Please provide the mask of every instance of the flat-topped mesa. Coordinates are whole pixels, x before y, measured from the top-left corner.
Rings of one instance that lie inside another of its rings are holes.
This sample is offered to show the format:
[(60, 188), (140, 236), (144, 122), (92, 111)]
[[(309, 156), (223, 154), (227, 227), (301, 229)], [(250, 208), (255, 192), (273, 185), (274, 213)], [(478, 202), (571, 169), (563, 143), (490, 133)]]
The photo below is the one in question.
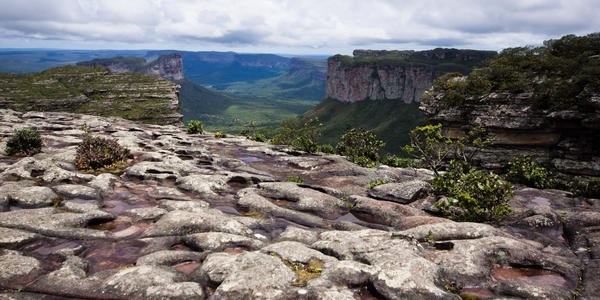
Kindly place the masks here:
[(434, 50), (422, 51), (405, 50), (401, 51), (375, 50), (354, 50), (354, 57), (338, 55), (333, 56), (328, 59), (328, 73), (326, 85), (326, 97), (340, 101), (351, 103), (364, 100), (393, 100), (408, 103), (418, 102), (425, 91), (432, 85), (435, 78), (449, 72), (460, 72), (466, 75), (475, 66), (494, 56), (497, 52), (489, 51), (446, 49), (439, 48)]
[(105, 67), (71, 66), (64, 66), (50, 69), (39, 73), (21, 74), (12, 74), (4, 73), (0, 74), (0, 107), (23, 111), (57, 111), (81, 113), (102, 116), (117, 116), (138, 122), (163, 125), (168, 124), (181, 125), (182, 119), (178, 95), (179, 85), (159, 76), (134, 73), (113, 74)]
[(171, 53), (169, 54), (162, 55), (155, 60), (148, 63), (143, 58), (130, 56), (128, 57), (118, 57), (103, 59), (95, 59), (90, 61), (78, 62), (77, 65), (94, 67), (101, 66), (108, 68), (112, 73), (117, 74), (131, 72), (154, 75), (157, 75), (172, 80), (183, 80), (183, 65), (181, 53)]

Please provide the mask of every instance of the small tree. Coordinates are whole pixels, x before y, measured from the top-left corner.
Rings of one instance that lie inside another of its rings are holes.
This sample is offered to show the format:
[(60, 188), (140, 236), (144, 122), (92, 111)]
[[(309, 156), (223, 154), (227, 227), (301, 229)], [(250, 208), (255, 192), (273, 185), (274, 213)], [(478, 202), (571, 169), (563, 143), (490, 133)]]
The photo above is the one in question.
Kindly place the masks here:
[(442, 124), (438, 124), (436, 125), (426, 125), (421, 127), (417, 127), (410, 132), (409, 136), (411, 141), (410, 145), (404, 146), (403, 150), (414, 157), (422, 160), (424, 164), (433, 170), (436, 176), (439, 176), (439, 171), (442, 166), (444, 159), (446, 159), (450, 153), (452, 144), (452, 140), (449, 138), (442, 135), (441, 132)]
[(322, 135), (320, 127), (322, 126), (317, 117), (307, 121), (302, 125), (298, 125), (292, 120), (285, 121), (282, 125), (282, 133), (276, 135), (271, 141), (273, 144), (286, 145), (290, 145), (299, 150), (311, 153), (314, 153), (318, 151), (318, 143), (317, 139)]
[(362, 166), (373, 166), (379, 159), (379, 152), (381, 148), (385, 146), (385, 142), (378, 140), (375, 134), (370, 130), (366, 130), (361, 128), (357, 130), (354, 128), (347, 131), (341, 136), (341, 140), (336, 147), (339, 154), (345, 156), (354, 162)]

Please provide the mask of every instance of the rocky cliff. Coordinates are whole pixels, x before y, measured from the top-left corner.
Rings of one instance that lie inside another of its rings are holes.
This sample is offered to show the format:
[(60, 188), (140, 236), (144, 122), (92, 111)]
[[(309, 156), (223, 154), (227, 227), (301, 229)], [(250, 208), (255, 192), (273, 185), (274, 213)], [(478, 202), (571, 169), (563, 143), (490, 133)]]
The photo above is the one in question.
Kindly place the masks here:
[(94, 67), (99, 66), (103, 66), (109, 69), (113, 73), (118, 74), (128, 72), (134, 72), (138, 73), (156, 75), (172, 80), (183, 80), (183, 65), (181, 53), (170, 53), (158, 57), (157, 59), (147, 63), (145, 59), (138, 57), (117, 57), (105, 59), (95, 59), (90, 61), (78, 62), (77, 65)]
[(434, 79), (438, 76), (448, 72), (461, 72), (466, 75), (472, 67), (495, 55), (495, 52), (485, 51), (447, 49), (435, 49), (427, 51), (394, 51), (372, 50), (356, 50), (353, 57), (337, 55), (329, 58), (328, 65), (326, 88), (326, 97), (345, 102), (353, 102), (365, 100), (391, 100), (402, 101), (406, 103), (418, 102), (424, 91), (431, 87)]
[(533, 156), (539, 162), (552, 167), (563, 173), (582, 175), (600, 176), (600, 122), (598, 118), (600, 114), (600, 95), (589, 98), (589, 111), (580, 111), (576, 109), (553, 110), (536, 108), (532, 93), (513, 94), (509, 93), (492, 93), (472, 101), (467, 101), (459, 106), (440, 105), (440, 94), (435, 94), (430, 97), (424, 97), (420, 104), (420, 109), (427, 114), (432, 122), (441, 122), (447, 135), (454, 137), (460, 136), (463, 129), (483, 125), (495, 140), (494, 144), (475, 157), (476, 162), (487, 168), (502, 169), (515, 157), (524, 156)]
[(60, 111), (75, 112), (106, 116), (120, 116), (128, 119), (145, 123), (162, 124), (181, 124), (182, 116), (180, 112), (178, 93), (178, 85), (168, 80), (157, 76), (132, 73), (113, 74), (105, 67), (67, 66), (50, 69), (39, 73), (21, 74), (0, 73), (0, 108), (10, 108), (22, 111)]
[[(600, 223), (600, 209), (596, 200), (568, 198), (560, 191), (517, 188), (510, 202), (514, 215), (493, 225), (453, 221), (435, 216), (434, 197), (427, 195), (432, 171), (384, 167), (362, 168), (339, 156), (304, 155), (286, 147), (254, 142), (242, 137), (215, 138), (213, 134), (189, 135), (181, 127), (146, 125), (121, 119), (55, 112), (22, 112), (0, 109), (0, 298), (31, 299), (79, 298), (92, 299), (444, 299), (478, 298), (571, 299), (575, 293), (587, 299), (600, 298), (600, 240), (596, 231)], [(120, 176), (107, 173), (91, 174), (78, 171), (73, 164), (84, 123), (92, 135), (116, 139), (134, 155)], [(45, 146), (34, 157), (8, 157), (2, 150), (15, 128), (38, 127)], [(368, 183), (381, 178), (391, 182), (369, 189)], [(285, 182), (291, 176), (304, 178), (304, 183)]]
[(518, 156), (530, 155), (536, 158), (538, 162), (566, 174), (600, 176), (600, 80), (600, 33), (580, 37), (569, 35), (558, 40), (546, 41), (543, 47), (532, 48), (528, 47), (504, 49), (496, 58), (491, 60), (488, 67), (479, 69), (465, 77), (443, 76), (421, 101), (421, 108), (430, 118), (432, 122), (442, 122), (449, 136), (460, 135), (461, 129), (480, 125), (485, 127), (496, 139), (495, 143), (476, 158), (483, 166), (496, 169), (505, 167), (507, 162)]

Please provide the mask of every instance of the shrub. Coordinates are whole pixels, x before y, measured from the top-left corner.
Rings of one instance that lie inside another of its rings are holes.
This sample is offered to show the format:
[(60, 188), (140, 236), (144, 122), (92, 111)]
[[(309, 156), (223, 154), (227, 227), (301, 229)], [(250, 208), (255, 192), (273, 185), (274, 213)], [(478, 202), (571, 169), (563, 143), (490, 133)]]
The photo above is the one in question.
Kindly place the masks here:
[(255, 141), (262, 142), (266, 142), (268, 140), (265, 134), (261, 133), (254, 133), (253, 135), (249, 137), (251, 139)]
[(368, 185), (367, 189), (371, 189), (379, 185), (381, 185), (389, 183), (390, 181), (385, 179), (381, 179), (379, 180), (371, 181)]
[(511, 212), (508, 202), (513, 195), (512, 187), (509, 183), (504, 181), (497, 175), (490, 172), (485, 172), (471, 168), (467, 163), (458, 163), (453, 161), (451, 164), (451, 170), (434, 178), (431, 183), (437, 195), (447, 195), (447, 200), (436, 202), (436, 206), (444, 216), (461, 221), (485, 221), (492, 220), (507, 215)]
[(576, 178), (580, 180), (575, 180), (571, 183), (570, 190), (575, 196), (582, 196), (584, 197), (600, 199), (600, 177), (596, 177), (589, 179), (583, 180)]
[(43, 142), (39, 133), (36, 129), (32, 128), (27, 128), (18, 130), (10, 137), (6, 144), (6, 154), (11, 155), (20, 154), (29, 156), (40, 152), (43, 145)]
[(441, 132), (442, 127), (441, 123), (436, 125), (428, 125), (417, 127), (411, 131), (409, 135), (411, 143), (408, 145), (404, 146), (403, 150), (414, 157), (418, 158), (438, 176), (444, 160), (450, 153), (452, 145), (452, 140), (447, 137), (443, 136)]
[(322, 125), (317, 118), (309, 120), (300, 126), (292, 120), (288, 120), (282, 123), (282, 133), (276, 135), (271, 142), (277, 145), (292, 145), (295, 149), (311, 153), (314, 153), (318, 151), (318, 144), (317, 140), (321, 135), (321, 128)]
[(335, 153), (335, 149), (332, 145), (328, 144), (323, 144), (325, 145), (318, 145), (318, 151), (327, 154), (333, 154)]
[(203, 125), (202, 121), (196, 120), (192, 120), (188, 123), (187, 128), (187, 133), (192, 134), (201, 134), (204, 132), (203, 129)]
[(304, 182), (304, 179), (299, 176), (298, 177), (290, 176), (287, 181), (288, 182), (294, 182), (300, 184)]
[(113, 139), (107, 139), (100, 137), (94, 137), (88, 134), (85, 134), (77, 149), (75, 162), (75, 166), (79, 169), (84, 170), (97, 170), (103, 168), (109, 169), (118, 167), (121, 165), (125, 164), (125, 160), (131, 156), (128, 150), (118, 144), (117, 140)]
[(226, 134), (218, 131), (218, 132), (215, 133), (215, 138), (226, 138), (227, 136)]
[(409, 158), (405, 158), (399, 157), (395, 155), (391, 155), (387, 154), (381, 161), (383, 165), (384, 164), (392, 167), (403, 168), (416, 168), (418, 165), (417, 161), (413, 159)]
[(541, 189), (554, 188), (559, 183), (553, 178), (554, 174), (536, 162), (529, 156), (525, 156), (523, 157), (515, 157), (512, 161), (508, 163), (509, 169), (505, 176), (506, 179), (512, 182), (523, 184), (532, 187)]
[(341, 140), (336, 147), (337, 152), (341, 155), (345, 156), (352, 161), (359, 165), (363, 166), (363, 167), (375, 165), (379, 158), (379, 152), (381, 148), (385, 146), (385, 142), (378, 140), (376, 136), (372, 131), (360, 128), (358, 130), (354, 128), (347, 131), (341, 136)]

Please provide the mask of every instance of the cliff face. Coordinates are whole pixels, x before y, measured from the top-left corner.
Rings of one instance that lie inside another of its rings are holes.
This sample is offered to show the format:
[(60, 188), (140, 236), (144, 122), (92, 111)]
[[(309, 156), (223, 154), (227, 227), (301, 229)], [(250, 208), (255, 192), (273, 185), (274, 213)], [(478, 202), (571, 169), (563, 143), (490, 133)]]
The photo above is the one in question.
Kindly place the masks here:
[(491, 93), (479, 98), (466, 100), (461, 106), (443, 105), (440, 100), (444, 94), (431, 93), (420, 102), (420, 109), (427, 114), (433, 122), (441, 122), (447, 135), (453, 137), (459, 137), (463, 129), (472, 126), (484, 126), (495, 139), (495, 143), (475, 157), (475, 162), (487, 168), (498, 169), (505, 167), (514, 157), (525, 156), (532, 156), (539, 162), (553, 167), (563, 173), (582, 175), (600, 176), (600, 117), (600, 94), (586, 99), (588, 109), (584, 111), (575, 109), (561, 110), (539, 109), (535, 107), (531, 93), (514, 94), (506, 93)]
[(326, 84), (326, 96), (343, 102), (347, 102), (351, 103), (364, 100), (398, 100), (407, 103), (417, 102), (425, 90), (431, 86), (433, 81), (433, 68), (429, 66), (401, 65), (387, 65), (370, 64), (349, 67), (344, 65), (343, 62), (331, 57), (328, 62), (328, 74)]
[(181, 53), (171, 53), (160, 56), (156, 60), (146, 63), (145, 59), (137, 57), (118, 57), (106, 59), (97, 59), (90, 61), (82, 62), (78, 62), (77, 65), (94, 67), (101, 66), (108, 68), (113, 73), (117, 74), (131, 72), (153, 75), (157, 75), (172, 80), (183, 80), (183, 66)]
[(182, 58), (181, 54), (177, 53), (174, 53), (161, 56), (147, 65), (142, 69), (140, 73), (147, 74), (157, 75), (171, 80), (181, 80), (184, 78), (183, 73), (183, 65)]
[(157, 124), (181, 124), (182, 117), (180, 110), (178, 95), (178, 85), (168, 80), (157, 76), (134, 73), (113, 74), (104, 67), (66, 66), (50, 69), (40, 73), (22, 74), (0, 74), (0, 107), (13, 109), (21, 111), (58, 111), (84, 113), (102, 116), (118, 116), (139, 122)]
[(448, 72), (457, 72), (468, 73), (472, 67), (493, 56), (496, 52), (483, 51), (448, 49), (436, 49), (427, 51), (396, 51), (374, 50), (354, 50), (354, 58), (350, 57), (337, 55), (329, 58), (328, 63), (328, 72), (326, 86), (326, 97), (349, 103), (365, 100), (395, 100), (407, 103), (418, 102), (425, 91), (432, 85), (434, 78)]

